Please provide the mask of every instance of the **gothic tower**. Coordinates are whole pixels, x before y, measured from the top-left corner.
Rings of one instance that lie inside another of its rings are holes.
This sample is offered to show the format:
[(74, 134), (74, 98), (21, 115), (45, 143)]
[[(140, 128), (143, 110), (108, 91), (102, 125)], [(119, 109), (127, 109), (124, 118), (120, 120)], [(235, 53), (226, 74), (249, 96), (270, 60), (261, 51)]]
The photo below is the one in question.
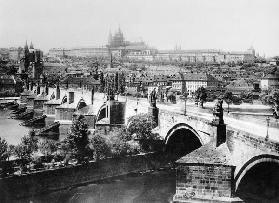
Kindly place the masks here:
[(24, 71), (27, 72), (28, 70), (29, 64), (30, 66), (29, 53), (29, 49), (27, 44), (27, 40), (26, 43), (24, 47)]

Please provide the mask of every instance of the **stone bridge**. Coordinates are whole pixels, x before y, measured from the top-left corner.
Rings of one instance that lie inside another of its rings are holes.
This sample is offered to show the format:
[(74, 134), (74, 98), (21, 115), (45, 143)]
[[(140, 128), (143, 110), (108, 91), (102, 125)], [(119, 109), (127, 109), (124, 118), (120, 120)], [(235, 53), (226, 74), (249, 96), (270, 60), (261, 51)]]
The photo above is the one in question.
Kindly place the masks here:
[[(178, 152), (179, 155), (183, 155), (187, 154), (193, 150), (197, 151), (203, 147), (201, 146), (212, 145), (213, 150), (219, 151), (218, 148), (226, 148), (228, 153), (226, 153), (220, 149), (221, 155), (224, 154), (229, 162), (224, 161), (224, 163), (220, 162), (216, 164), (213, 159), (209, 162), (203, 162), (202, 166), (207, 164), (212, 165), (230, 165), (232, 174), (230, 181), (230, 187), (231, 193), (225, 195), (222, 193), (218, 193), (218, 187), (209, 187), (204, 186), (200, 191), (196, 191), (197, 197), (199, 199), (207, 199), (224, 200), (221, 198), (233, 198), (238, 188), (248, 171), (261, 164), (268, 163), (274, 163), (279, 168), (279, 141), (269, 139), (265, 140), (266, 128), (262, 129), (263, 135), (259, 136), (257, 129), (247, 130), (243, 130), (242, 128), (228, 124), (225, 131), (219, 131), (217, 126), (212, 125), (213, 116), (201, 114), (191, 114), (186, 116), (181, 113), (177, 112), (159, 109), (158, 126), (156, 130), (165, 142), (167, 150)], [(185, 194), (181, 196), (181, 191), (184, 192), (192, 186), (187, 184), (185, 179), (183, 187), (177, 187), (175, 198), (178, 201), (185, 201)], [(191, 159), (191, 154), (195, 157), (198, 153), (189, 153), (189, 159)], [(217, 144), (219, 138), (221, 139), (221, 143)], [(198, 160), (197, 163), (190, 163), (193, 164), (201, 164)], [(181, 179), (177, 182), (184, 182)], [(214, 176), (214, 174), (209, 174), (210, 176)], [(221, 136), (217, 136), (221, 133)]]
[[(265, 127), (255, 125), (251, 128), (250, 124), (240, 121), (224, 118), (226, 126), (221, 128), (212, 124), (213, 115), (195, 112), (188, 112), (187, 116), (183, 115), (180, 111), (175, 111), (166, 105), (158, 105), (159, 109), (158, 120), (158, 125), (155, 130), (161, 137), (164, 140), (167, 152), (177, 155), (177, 158), (187, 156), (176, 162), (181, 166), (177, 174), (183, 173), (177, 177), (177, 184), (175, 200), (187, 201), (188, 196), (185, 192), (195, 193), (197, 199), (225, 200), (222, 198), (233, 198), (240, 185), (250, 171), (265, 163), (270, 163), (279, 167), (279, 134), (277, 129), (272, 129), (270, 139), (265, 139), (266, 131)], [(103, 94), (95, 93), (88, 89), (77, 89), (49, 88), (46, 96), (38, 95), (34, 97), (22, 94), (21, 100), (26, 100), (28, 110), (28, 105), (32, 104), (34, 109), (43, 112), (51, 122), (60, 122), (60, 135), (67, 132), (72, 122), (73, 115), (85, 107), (90, 107), (84, 113), (88, 118), (89, 122), (94, 123), (91, 127), (95, 129), (95, 123), (98, 119), (98, 115), (101, 114), (100, 109), (104, 109), (104, 101)], [(148, 112), (149, 103), (145, 100), (138, 101), (134, 99), (119, 98), (124, 105), (124, 115), (126, 122), (128, 117), (138, 113), (144, 113)], [(189, 178), (189, 174), (195, 174), (196, 171), (203, 171), (203, 177), (200, 173), (194, 177)], [(220, 172), (219, 167), (224, 167), (225, 175)], [(217, 175), (216, 180), (209, 181)], [(106, 117), (113, 113), (106, 113)], [(188, 179), (181, 179), (181, 177), (188, 177)], [(120, 115), (118, 111), (114, 115)], [(200, 183), (194, 182), (200, 179)], [(203, 169), (207, 166), (212, 168)], [(205, 151), (201, 151), (204, 147)], [(187, 160), (191, 160), (190, 164)]]

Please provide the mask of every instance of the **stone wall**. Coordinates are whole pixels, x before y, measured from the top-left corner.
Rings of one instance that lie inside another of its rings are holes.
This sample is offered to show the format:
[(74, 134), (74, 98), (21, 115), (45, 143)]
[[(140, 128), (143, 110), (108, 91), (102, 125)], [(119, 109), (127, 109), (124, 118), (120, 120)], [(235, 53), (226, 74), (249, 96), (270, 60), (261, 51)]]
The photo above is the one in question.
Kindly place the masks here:
[(222, 165), (216, 165), (206, 164), (202, 165), (194, 164), (188, 164), (184, 165), (179, 165), (177, 168), (176, 195), (175, 193), (174, 200), (177, 201), (183, 201), (191, 199), (221, 200), (225, 198), (232, 198), (234, 193), (234, 185), (233, 181), (234, 171), (234, 166)]
[(31, 174), (11, 177), (0, 179), (0, 202), (11, 202), (12, 199), (20, 199), (20, 198), (51, 191), (65, 189), (71, 186), (89, 183), (95, 181), (115, 176), (124, 175), (133, 172), (139, 172), (160, 167), (162, 162), (164, 162), (164, 158), (162, 155), (154, 153), (150, 153), (148, 154), (131, 156), (123, 158), (111, 158), (94, 162), (84, 165), (70, 166), (53, 170), (47, 170), (39, 172), (29, 173)]
[(198, 133), (200, 138), (201, 138), (202, 144), (206, 144), (207, 143), (213, 138), (216, 133), (216, 129), (211, 125), (211, 121), (204, 118), (196, 117), (198, 116), (185, 116), (182, 114), (168, 111), (159, 109), (159, 133), (163, 140), (167, 137), (168, 133), (172, 128), (178, 124), (183, 123), (184, 123), (188, 125), (192, 128)]

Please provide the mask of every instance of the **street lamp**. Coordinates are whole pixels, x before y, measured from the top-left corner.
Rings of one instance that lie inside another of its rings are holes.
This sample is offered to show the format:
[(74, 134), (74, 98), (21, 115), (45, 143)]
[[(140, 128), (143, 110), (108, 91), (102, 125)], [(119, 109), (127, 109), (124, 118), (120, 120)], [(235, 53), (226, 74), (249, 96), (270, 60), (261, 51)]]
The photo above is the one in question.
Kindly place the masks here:
[(267, 141), (269, 139), (268, 128), (269, 130), (270, 118), (268, 117), (266, 118), (267, 124), (267, 132), (265, 140)]

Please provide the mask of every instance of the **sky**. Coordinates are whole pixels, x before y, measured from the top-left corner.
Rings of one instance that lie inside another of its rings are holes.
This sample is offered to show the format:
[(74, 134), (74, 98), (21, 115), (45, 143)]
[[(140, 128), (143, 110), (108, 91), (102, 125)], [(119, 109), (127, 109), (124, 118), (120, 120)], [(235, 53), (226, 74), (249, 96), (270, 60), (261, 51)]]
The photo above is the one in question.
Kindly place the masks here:
[(26, 39), (29, 44), (31, 40), (35, 47), (47, 52), (50, 48), (69, 47), (80, 47), (101, 46), (107, 43), (109, 31), (114, 33), (120, 26), (127, 41), (145, 41), (148, 45), (160, 49), (173, 49), (177, 44), (183, 49), (220, 49), (228, 51), (243, 51), (253, 46), (260, 55), (271, 56), (279, 55), (279, 0), (273, 0), (0, 0), (0, 47), (13, 47), (24, 46)]

